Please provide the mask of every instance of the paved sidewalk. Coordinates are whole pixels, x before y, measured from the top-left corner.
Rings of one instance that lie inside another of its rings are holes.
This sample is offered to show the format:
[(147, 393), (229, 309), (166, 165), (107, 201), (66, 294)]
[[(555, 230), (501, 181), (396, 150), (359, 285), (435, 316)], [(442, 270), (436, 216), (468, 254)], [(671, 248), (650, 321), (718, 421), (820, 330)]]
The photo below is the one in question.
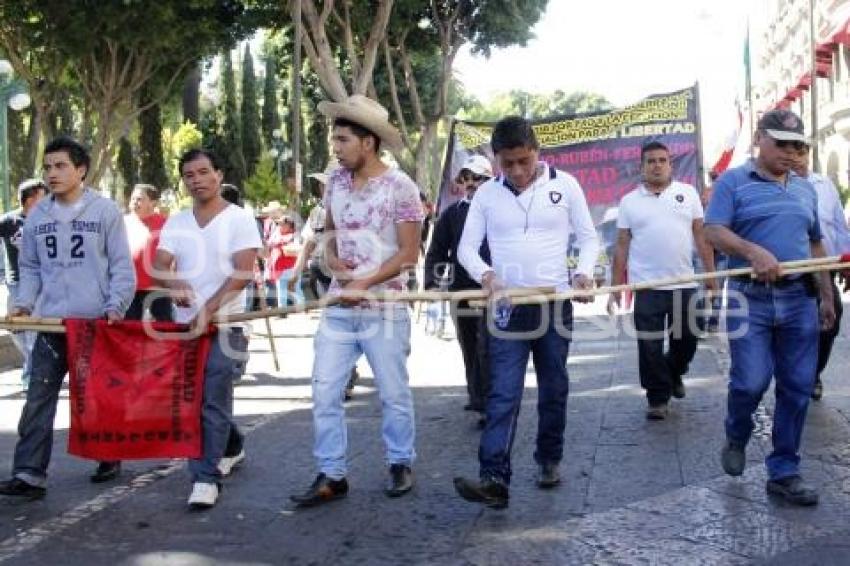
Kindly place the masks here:
[[(0, 500), (0, 562), (19, 564), (612, 564), (847, 564), (850, 559), (850, 391), (848, 333), (843, 331), (827, 374), (825, 400), (811, 406), (805, 438), (804, 472), (821, 490), (821, 505), (808, 509), (792, 508), (765, 496), (762, 458), (769, 446), (769, 401), (759, 417), (757, 433), (748, 450), (749, 466), (743, 478), (727, 478), (719, 467), (718, 452), (724, 435), (726, 350), (717, 335), (702, 341), (687, 380), (687, 398), (674, 402), (671, 419), (651, 423), (644, 418), (645, 400), (637, 382), (637, 355), (633, 338), (577, 339), (569, 360), (571, 383), (563, 486), (544, 492), (534, 486), (535, 382), (530, 368), (514, 451), (514, 478), (509, 509), (498, 512), (467, 503), (454, 495), (452, 476), (477, 474), (477, 431), (473, 416), (460, 410), (466, 399), (459, 351), (455, 342), (423, 334), (424, 319), (415, 325), (410, 368), (416, 404), (418, 434), (417, 486), (409, 496), (394, 501), (384, 496), (379, 404), (368, 366), (361, 360), (361, 379), (348, 410), (351, 491), (347, 499), (312, 510), (294, 510), (287, 498), (313, 481), (310, 383), (315, 316), (298, 315), (274, 322), (283, 369), (274, 373), (264, 339), (252, 339), (251, 375), (237, 387), (237, 413), (249, 428), (246, 465), (227, 481), (219, 506), (206, 513), (188, 513), (184, 507), (189, 485), (182, 462), (131, 462), (118, 483), (97, 488), (86, 481), (91, 464), (64, 454), (67, 407), (60, 407), (48, 498), (29, 505)], [(0, 470), (10, 466), (16, 419), (22, 402), (16, 389), (17, 372), (0, 373)], [(606, 316), (579, 318), (576, 330), (589, 332), (609, 324)]]

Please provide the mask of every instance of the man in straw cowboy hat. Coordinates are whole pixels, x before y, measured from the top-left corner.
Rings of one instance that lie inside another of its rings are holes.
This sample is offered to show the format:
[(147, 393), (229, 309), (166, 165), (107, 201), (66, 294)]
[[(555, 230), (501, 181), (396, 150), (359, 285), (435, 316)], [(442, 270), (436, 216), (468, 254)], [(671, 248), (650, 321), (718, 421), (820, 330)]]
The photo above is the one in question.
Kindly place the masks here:
[[(756, 277), (731, 277), (728, 284), (727, 328), (731, 360), (725, 428), (726, 440), (721, 452), (721, 465), (730, 476), (742, 476), (746, 462), (745, 449), (754, 428), (753, 415), (773, 377), (777, 383), (772, 435), (773, 450), (766, 458), (768, 477), (766, 491), (797, 505), (815, 505), (819, 499), (816, 489), (803, 481), (799, 470), (801, 437), (816, 372), (819, 326), (830, 328), (835, 318), (832, 291), (827, 272), (820, 273), (820, 286), (808, 275), (783, 275), (779, 262), (825, 256), (818, 216), (816, 194), (811, 184), (792, 170), (798, 153), (807, 142), (801, 119), (788, 110), (770, 110), (760, 118), (754, 140), (759, 149), (757, 158), (726, 172), (716, 181), (705, 219), (707, 236), (711, 244), (729, 255), (729, 268), (751, 266)], [(821, 296), (819, 325), (817, 293)]]
[(347, 437), (342, 398), (352, 365), (361, 354), (365, 354), (373, 371), (383, 406), (383, 435), (390, 478), (384, 493), (391, 497), (404, 496), (413, 486), (412, 466), (414, 459), (414, 413), (406, 363), (410, 348), (410, 317), (404, 305), (363, 300), (363, 294), (405, 290), (406, 271), (416, 264), (422, 215), (417, 186), (401, 170), (390, 168), (379, 159), (381, 145), (397, 147), (401, 144), (400, 133), (388, 122), (388, 112), (376, 102), (360, 95), (354, 95), (341, 103), (321, 102), (318, 110), (333, 121), (332, 140), (334, 153), (341, 166), (329, 176), (325, 197), (327, 243), (325, 253), (333, 278), (329, 294), (341, 296), (342, 304), (325, 309), (316, 337), (313, 379), (314, 452), (319, 472), (313, 484), (302, 494), (291, 496), (299, 506), (310, 506), (346, 496), (348, 490), (346, 457)]

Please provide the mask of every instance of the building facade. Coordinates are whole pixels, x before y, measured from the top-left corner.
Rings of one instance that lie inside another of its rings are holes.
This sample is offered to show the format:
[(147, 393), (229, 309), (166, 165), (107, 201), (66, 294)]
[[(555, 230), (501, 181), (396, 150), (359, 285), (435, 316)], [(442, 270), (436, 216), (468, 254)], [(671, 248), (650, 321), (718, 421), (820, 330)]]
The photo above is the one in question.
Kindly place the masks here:
[[(850, 0), (760, 0), (753, 12), (750, 22), (750, 43), (754, 120), (762, 113), (776, 107), (787, 108), (799, 114), (806, 123), (806, 130), (818, 145), (818, 162), (815, 169), (828, 175), (839, 188), (850, 187)], [(815, 81), (817, 133), (812, 131), (812, 80)], [(812, 62), (811, 24), (813, 18), (814, 24), (815, 63)]]

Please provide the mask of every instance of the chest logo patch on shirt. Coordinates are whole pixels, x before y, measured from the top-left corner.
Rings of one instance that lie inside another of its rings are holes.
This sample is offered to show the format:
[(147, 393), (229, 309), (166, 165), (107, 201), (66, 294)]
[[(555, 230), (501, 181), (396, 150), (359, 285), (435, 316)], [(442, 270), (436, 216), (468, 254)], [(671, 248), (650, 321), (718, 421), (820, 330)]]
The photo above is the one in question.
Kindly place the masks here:
[(680, 194), (679, 194), (675, 196), (675, 200), (680, 203), (683, 203), (685, 199), (684, 195)]
[(549, 197), (552, 204), (558, 204), (561, 200), (563, 195), (560, 192), (552, 190), (554, 191), (549, 191)]

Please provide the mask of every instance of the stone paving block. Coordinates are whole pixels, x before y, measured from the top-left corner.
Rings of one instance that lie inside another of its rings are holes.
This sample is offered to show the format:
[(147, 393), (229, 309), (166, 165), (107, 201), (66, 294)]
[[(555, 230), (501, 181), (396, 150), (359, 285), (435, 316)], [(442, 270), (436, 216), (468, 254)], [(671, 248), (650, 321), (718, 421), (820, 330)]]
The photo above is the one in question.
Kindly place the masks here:
[(756, 511), (747, 511), (739, 514), (727, 516), (718, 520), (701, 526), (688, 533), (684, 534), (683, 538), (699, 544), (707, 544), (724, 549), (730, 552), (753, 558), (765, 558), (785, 551), (828, 533), (823, 530), (806, 524), (787, 521), (776, 516)]

